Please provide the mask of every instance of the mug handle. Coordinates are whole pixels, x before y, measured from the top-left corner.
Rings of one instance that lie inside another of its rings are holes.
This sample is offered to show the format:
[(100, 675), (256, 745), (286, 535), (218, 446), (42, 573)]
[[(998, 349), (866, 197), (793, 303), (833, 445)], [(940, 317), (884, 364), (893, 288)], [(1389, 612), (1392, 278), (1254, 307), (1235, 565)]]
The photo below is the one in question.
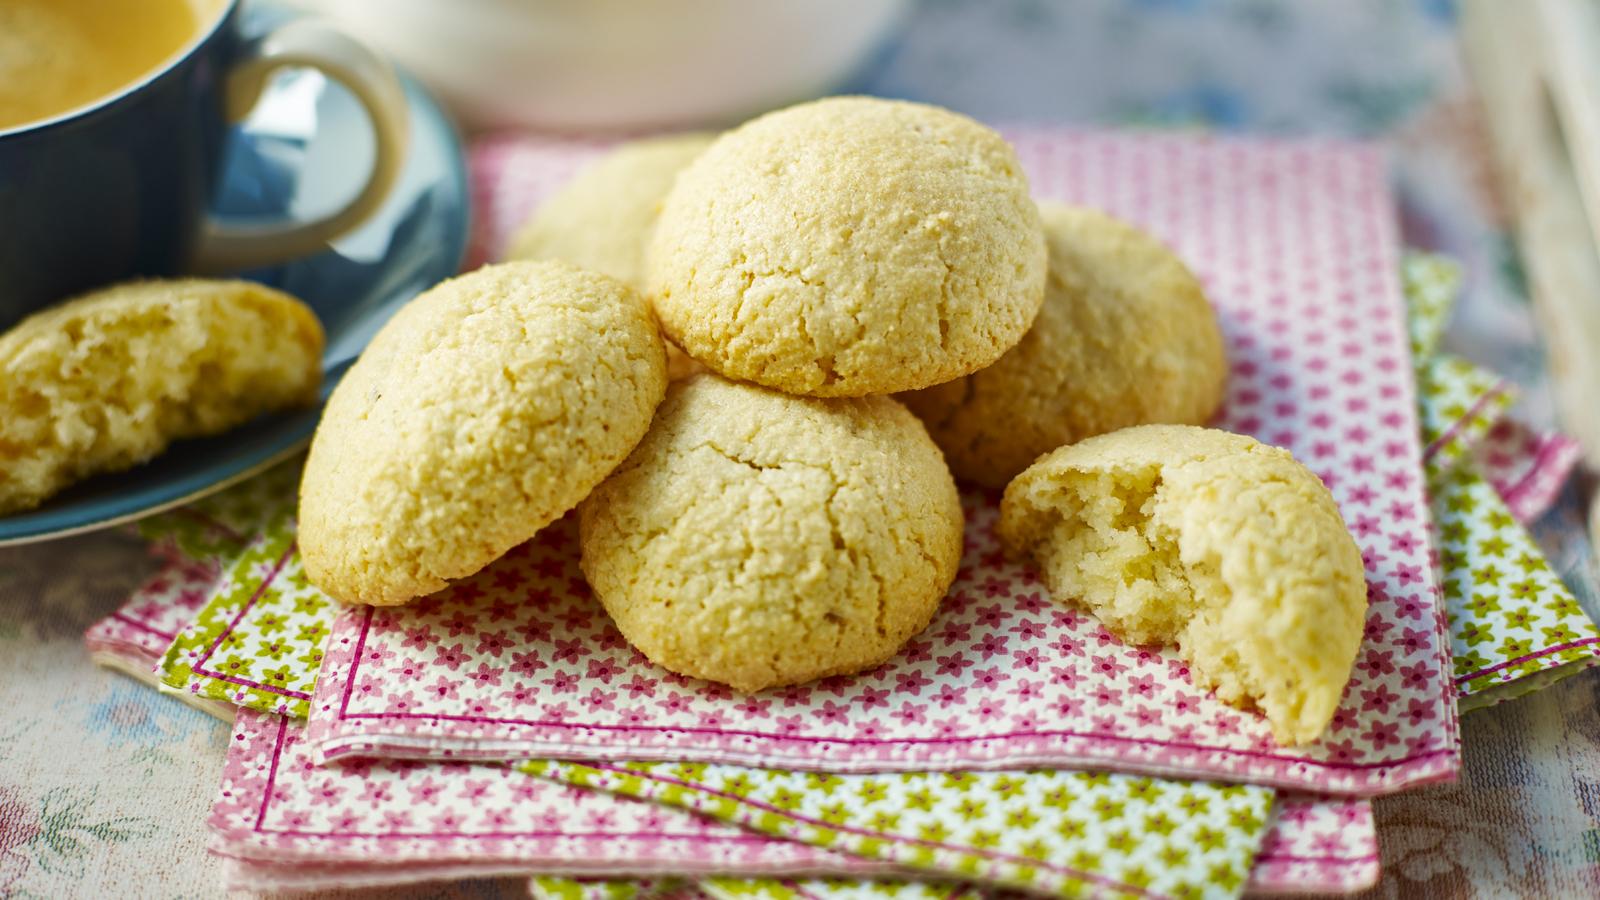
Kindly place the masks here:
[(317, 220), (286, 226), (227, 225), (208, 217), (191, 268), (199, 274), (219, 274), (275, 263), (323, 251), (328, 242), (358, 226), (377, 210), (394, 185), (406, 156), (409, 134), (408, 108), (402, 87), (392, 67), (378, 55), (336, 29), (311, 19), (299, 19), (281, 26), (245, 51), (226, 76), (224, 87), (224, 115), (231, 124), (244, 120), (259, 100), (271, 76), (282, 67), (311, 67), (344, 85), (364, 107), (374, 129), (376, 151), (371, 171), (361, 192), (343, 208)]

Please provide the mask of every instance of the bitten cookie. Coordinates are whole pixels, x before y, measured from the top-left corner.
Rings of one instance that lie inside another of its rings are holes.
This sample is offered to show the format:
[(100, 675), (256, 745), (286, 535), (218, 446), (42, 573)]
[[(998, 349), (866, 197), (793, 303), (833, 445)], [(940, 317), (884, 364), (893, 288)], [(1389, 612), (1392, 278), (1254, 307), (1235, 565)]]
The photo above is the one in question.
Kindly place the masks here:
[(194, 280), (136, 282), (98, 290), (27, 318), (0, 337), (0, 514), (32, 508), (69, 484), (96, 473), (125, 469), (154, 457), (175, 440), (224, 432), (265, 412), (314, 403), (321, 378), (322, 329), (311, 309), (287, 294), (251, 282)]
[(678, 173), (712, 142), (713, 134), (689, 133), (627, 143), (583, 170), (539, 207), (512, 240), (506, 259), (561, 259), (639, 287), (642, 280), (644, 250), (657, 221), (662, 202)]
[(857, 396), (922, 388), (966, 374), (994, 362), (1027, 332), (1043, 297), (1045, 254), (1038, 213), (1015, 154), (1001, 136), (966, 117), (926, 105), (866, 98), (831, 98), (767, 114), (723, 135), (682, 172), (667, 197), (647, 257), (646, 287), (668, 336), (696, 360), (727, 376), (806, 396)]
[(664, 349), (645, 300), (620, 282), (559, 262), (520, 262), (487, 267), (435, 286), (405, 306), (382, 328), (333, 393), (312, 444), (300, 489), (299, 546), (309, 580), (345, 603), (401, 604), (479, 570), (577, 504), (634, 447), (646, 430), (666, 385)]
[(1003, 486), (1042, 454), (1092, 435), (1146, 423), (1203, 424), (1216, 412), (1225, 391), (1227, 368), (1221, 333), (1198, 280), (1170, 250), (1140, 230), (1095, 210), (1040, 202), (1050, 260), (1044, 302), (1033, 326), (1017, 346), (985, 370), (899, 398), (925, 422), (957, 477), (996, 489)]
[(997, 531), (1009, 553), (1035, 562), (1055, 599), (1084, 606), (1124, 640), (1138, 644), (1176, 644), (1199, 686), (1213, 689), (1222, 701), (1262, 710), (1280, 744), (1308, 744), (1323, 732), (1338, 706), (1362, 639), (1367, 602), (1362, 557), (1326, 487), (1286, 451), (1237, 434), (1187, 426), (1155, 425), (1125, 429), (1064, 447), (1037, 461), (1006, 488)]
[(952, 478), (919, 421), (893, 399), (821, 400), (788, 396), (704, 373), (672, 385), (646, 438), (623, 465), (581, 505), (582, 571), (625, 637), (652, 661), (674, 672), (727, 684), (746, 692), (869, 669), (883, 662), (926, 626), (956, 575), (962, 548), (963, 515)]

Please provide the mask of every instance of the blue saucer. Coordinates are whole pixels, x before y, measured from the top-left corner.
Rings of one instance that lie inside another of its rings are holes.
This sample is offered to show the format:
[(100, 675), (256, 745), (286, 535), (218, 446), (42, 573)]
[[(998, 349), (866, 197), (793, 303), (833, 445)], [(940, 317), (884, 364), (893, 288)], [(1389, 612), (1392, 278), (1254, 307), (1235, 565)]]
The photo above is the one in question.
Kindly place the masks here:
[[(464, 257), (469, 227), (469, 193), (460, 139), (444, 114), (419, 85), (403, 77), (411, 115), (411, 136), (405, 168), (394, 194), (374, 218), (336, 243), (328, 252), (242, 276), (284, 289), (307, 302), (317, 313), (327, 333), (322, 401), (375, 331), (407, 300), (458, 271)], [(341, 202), (363, 181), (373, 147), (363, 111), (342, 89), (329, 88), (316, 73), (294, 73), (279, 81), (246, 125), (231, 136), (227, 182), (215, 205), (219, 215), (307, 218)], [(70, 489), (34, 511), (0, 518), (0, 545), (25, 543), (106, 528), (195, 500), (259, 472), (305, 448), (321, 412), (319, 408), (265, 417), (221, 436), (177, 443), (152, 461), (125, 472), (96, 477)]]

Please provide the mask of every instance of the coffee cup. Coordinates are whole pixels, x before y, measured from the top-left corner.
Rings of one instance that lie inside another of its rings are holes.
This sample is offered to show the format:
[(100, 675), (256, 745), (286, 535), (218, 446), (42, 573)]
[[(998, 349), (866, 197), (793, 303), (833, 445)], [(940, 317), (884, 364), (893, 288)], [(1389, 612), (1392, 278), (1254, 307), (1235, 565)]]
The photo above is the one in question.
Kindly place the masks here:
[[(137, 277), (228, 273), (314, 254), (373, 214), (394, 185), (405, 155), (408, 126), (404, 93), (390, 64), (331, 26), (311, 19), (295, 19), (259, 37), (243, 34), (239, 0), (127, 0), (143, 6), (139, 27), (149, 26), (153, 8), (179, 3), (193, 14), (192, 33), (153, 66), (97, 97), (74, 96), (72, 90), (96, 91), (91, 76), (116, 76), (116, 66), (134, 67), (116, 54), (147, 45), (119, 41), (115, 31), (99, 45), (95, 33), (75, 34), (72, 20), (54, 21), (80, 5), (94, 7), (81, 31), (104, 30), (111, 5), (39, 0), (0, 12), (0, 29), (13, 28), (13, 49), (36, 50), (57, 66), (16, 66), (40, 81), (34, 94), (0, 95), (0, 329), (57, 300), (96, 286)], [(229, 123), (245, 119), (278, 69), (309, 66), (346, 87), (365, 109), (375, 132), (376, 157), (364, 185), (344, 207), (314, 221), (245, 224), (218, 220), (208, 210), (227, 173), (220, 171)]]

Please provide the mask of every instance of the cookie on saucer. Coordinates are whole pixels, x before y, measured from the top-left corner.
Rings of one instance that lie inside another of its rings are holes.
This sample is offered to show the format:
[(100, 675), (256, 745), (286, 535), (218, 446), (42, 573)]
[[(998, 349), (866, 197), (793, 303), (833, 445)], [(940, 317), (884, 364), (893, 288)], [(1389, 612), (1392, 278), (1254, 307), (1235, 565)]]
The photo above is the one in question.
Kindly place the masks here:
[(912, 390), (960, 377), (994, 362), (1026, 333), (1044, 296), (1045, 250), (1038, 214), (1016, 154), (1000, 135), (966, 117), (939, 108), (901, 101), (850, 97), (819, 100), (761, 116), (721, 136), (681, 173), (664, 203), (647, 258), (646, 288), (668, 337), (696, 360), (726, 376), (801, 395), (842, 397)]
[(381, 329), (335, 390), (312, 443), (300, 489), (299, 546), (309, 580), (341, 602), (398, 605), (477, 571), (573, 507), (629, 453), (644, 434), (666, 385), (664, 350), (653, 318), (643, 298), (619, 281), (552, 260), (489, 266), (440, 284), (407, 304)]
[(1089, 436), (1145, 423), (1205, 424), (1220, 406), (1226, 386), (1227, 365), (1221, 333), (1199, 281), (1171, 250), (1137, 228), (1095, 210), (1045, 202), (1039, 204), (1050, 258), (1044, 303), (1030, 331), (994, 365), (962, 378), (900, 397), (923, 420), (958, 478), (999, 489), (1042, 454)]
[(321, 379), (322, 329), (311, 309), (287, 294), (252, 282), (187, 279), (130, 283), (98, 290), (31, 316), (0, 336), (0, 515), (32, 508), (68, 485), (93, 474), (126, 469), (154, 457), (173, 441), (225, 432), (266, 412), (314, 404)]
[(1263, 711), (1279, 744), (1311, 743), (1323, 733), (1339, 704), (1361, 643), (1367, 603), (1362, 556), (1325, 485), (1286, 451), (1237, 434), (1188, 426), (1151, 424), (1093, 437), (1050, 453), (1018, 476), (1005, 490), (997, 531), (1009, 554), (1034, 562), (1056, 600), (1083, 606), (1127, 643), (1176, 645), (1198, 686), (1211, 689), (1225, 702)]
[(926, 626), (955, 576), (961, 555), (963, 515), (952, 477), (919, 421), (890, 397), (825, 400), (790, 396), (703, 373), (672, 385), (649, 433), (633, 453), (580, 507), (581, 564), (589, 583), (626, 638), (650, 660), (673, 672), (726, 684), (747, 692), (874, 668)]

